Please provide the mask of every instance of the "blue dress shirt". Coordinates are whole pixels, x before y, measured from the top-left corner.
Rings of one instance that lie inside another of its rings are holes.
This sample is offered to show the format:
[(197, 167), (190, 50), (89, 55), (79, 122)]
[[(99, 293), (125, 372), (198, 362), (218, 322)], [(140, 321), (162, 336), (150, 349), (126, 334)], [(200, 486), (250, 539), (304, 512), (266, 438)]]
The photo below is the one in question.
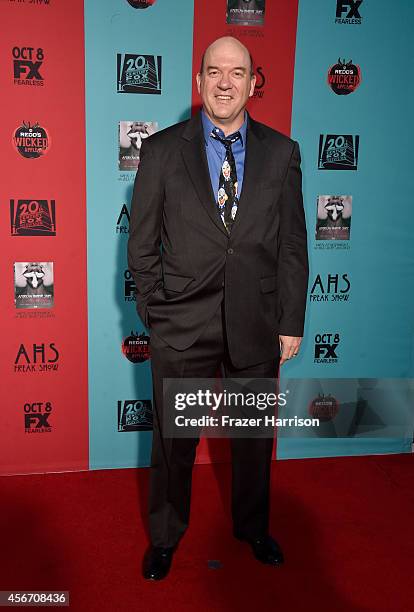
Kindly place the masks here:
[[(209, 119), (203, 110), (201, 113), (203, 130), (210, 177), (215, 200), (217, 200), (220, 172), (226, 153), (224, 145), (219, 141), (211, 137), (212, 130), (222, 138), (228, 138), (234, 134), (225, 136), (223, 131), (215, 126)], [(242, 190), (244, 173), (245, 151), (247, 124), (247, 114), (245, 114), (245, 119), (243, 124), (239, 130), (241, 138), (232, 145), (232, 151), (235, 159), (238, 185), (238, 194), (239, 200)]]

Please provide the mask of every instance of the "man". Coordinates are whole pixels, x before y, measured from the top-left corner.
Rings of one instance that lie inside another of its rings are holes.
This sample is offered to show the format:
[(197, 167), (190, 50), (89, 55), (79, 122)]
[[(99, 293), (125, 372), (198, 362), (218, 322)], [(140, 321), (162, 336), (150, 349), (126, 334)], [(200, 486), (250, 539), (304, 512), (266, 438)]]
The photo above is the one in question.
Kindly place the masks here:
[[(301, 189), (300, 157), (297, 143), (250, 118), (244, 108), (253, 94), (255, 81), (249, 51), (233, 37), (217, 39), (205, 52), (197, 82), (203, 105), (203, 112), (189, 120), (157, 133), (143, 143), (140, 164), (133, 193), (128, 247), (129, 265), (137, 286), (137, 310), (150, 331), (154, 398), (154, 431), (151, 464), (149, 517), (151, 546), (144, 561), (144, 577), (159, 580), (167, 575), (176, 546), (188, 526), (192, 475), (197, 439), (172, 439), (163, 436), (163, 412), (173, 408), (163, 405), (162, 378), (213, 378), (221, 365), (227, 378), (276, 378), (279, 364), (283, 362), (298, 354), (303, 329), (308, 273), (306, 235)], [(250, 544), (255, 557), (263, 563), (278, 565), (283, 561), (282, 551), (268, 532), (270, 470), (273, 439), (231, 439), (232, 463), (232, 514), (234, 536)], [(228, 164), (232, 175), (233, 191), (225, 187)]]

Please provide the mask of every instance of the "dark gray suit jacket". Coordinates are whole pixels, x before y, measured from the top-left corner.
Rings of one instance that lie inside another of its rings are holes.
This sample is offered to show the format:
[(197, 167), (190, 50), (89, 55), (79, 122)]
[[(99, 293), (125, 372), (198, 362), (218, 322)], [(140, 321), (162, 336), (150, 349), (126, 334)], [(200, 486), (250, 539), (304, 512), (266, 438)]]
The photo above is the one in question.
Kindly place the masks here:
[(231, 358), (235, 367), (244, 367), (269, 360), (279, 354), (278, 334), (297, 336), (303, 335), (308, 276), (307, 242), (302, 197), (299, 147), (296, 142), (249, 117), (248, 122), (244, 177), (237, 215), (229, 238), (218, 213), (208, 169), (201, 118), (198, 114), (190, 120), (158, 132), (143, 142), (132, 201), (128, 250), (128, 263), (137, 287), (137, 310), (143, 321), (171, 346), (179, 350), (187, 349), (196, 341), (216, 311), (224, 295), (228, 344)]

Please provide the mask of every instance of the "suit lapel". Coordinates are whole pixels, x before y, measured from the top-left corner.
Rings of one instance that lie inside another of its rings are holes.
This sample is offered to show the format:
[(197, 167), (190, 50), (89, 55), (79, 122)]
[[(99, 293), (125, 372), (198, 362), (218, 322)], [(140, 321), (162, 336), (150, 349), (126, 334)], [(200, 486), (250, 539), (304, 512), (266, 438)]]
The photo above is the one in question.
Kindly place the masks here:
[[(197, 193), (199, 199), (211, 219), (218, 229), (228, 236), (220, 217), (211, 184), (200, 113), (188, 122), (182, 136), (187, 142), (185, 146), (181, 148), (183, 160), (190, 178)], [(243, 185), (237, 212), (232, 230), (232, 236), (235, 230), (254, 203), (257, 192), (258, 182), (266, 167), (266, 161), (263, 157), (265, 153), (263, 143), (264, 135), (260, 128), (260, 125), (249, 116), (248, 121), (244, 170)]]
[(266, 166), (266, 161), (264, 158), (265, 150), (263, 144), (263, 134), (258, 124), (249, 117), (248, 122), (244, 168), (243, 184), (238, 207), (232, 230), (232, 235), (235, 230), (254, 203), (257, 193), (258, 183), (260, 177)]
[(215, 200), (212, 188), (205, 148), (204, 138), (202, 128), (200, 115), (197, 115), (189, 121), (182, 135), (188, 142), (181, 150), (185, 166), (199, 198), (206, 211), (217, 228), (227, 236), (226, 230), (221, 220)]

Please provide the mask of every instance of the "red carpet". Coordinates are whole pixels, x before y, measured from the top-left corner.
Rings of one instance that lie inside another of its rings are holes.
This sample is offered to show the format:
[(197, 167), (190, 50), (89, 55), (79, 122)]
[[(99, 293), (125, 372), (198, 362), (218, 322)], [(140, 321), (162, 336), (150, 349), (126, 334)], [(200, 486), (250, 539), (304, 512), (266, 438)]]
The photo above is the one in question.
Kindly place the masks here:
[[(414, 608), (414, 457), (410, 455), (280, 461), (273, 464), (272, 515), (272, 532), (282, 545), (287, 560), (283, 568), (266, 568), (253, 559), (247, 546), (232, 538), (229, 511), (229, 464), (195, 466), (191, 526), (175, 556), (173, 568), (168, 578), (161, 583), (146, 583), (140, 575), (141, 556), (146, 546), (146, 535), (141, 514), (146, 493), (148, 471), (144, 469), (2, 477), (3, 496), (1, 518), (1, 589), (70, 590), (72, 611), (202, 611), (207, 610), (224, 611), (266, 610), (336, 612), (341, 611), (412, 612)], [(208, 560), (221, 561), (221, 569), (208, 569)]]

